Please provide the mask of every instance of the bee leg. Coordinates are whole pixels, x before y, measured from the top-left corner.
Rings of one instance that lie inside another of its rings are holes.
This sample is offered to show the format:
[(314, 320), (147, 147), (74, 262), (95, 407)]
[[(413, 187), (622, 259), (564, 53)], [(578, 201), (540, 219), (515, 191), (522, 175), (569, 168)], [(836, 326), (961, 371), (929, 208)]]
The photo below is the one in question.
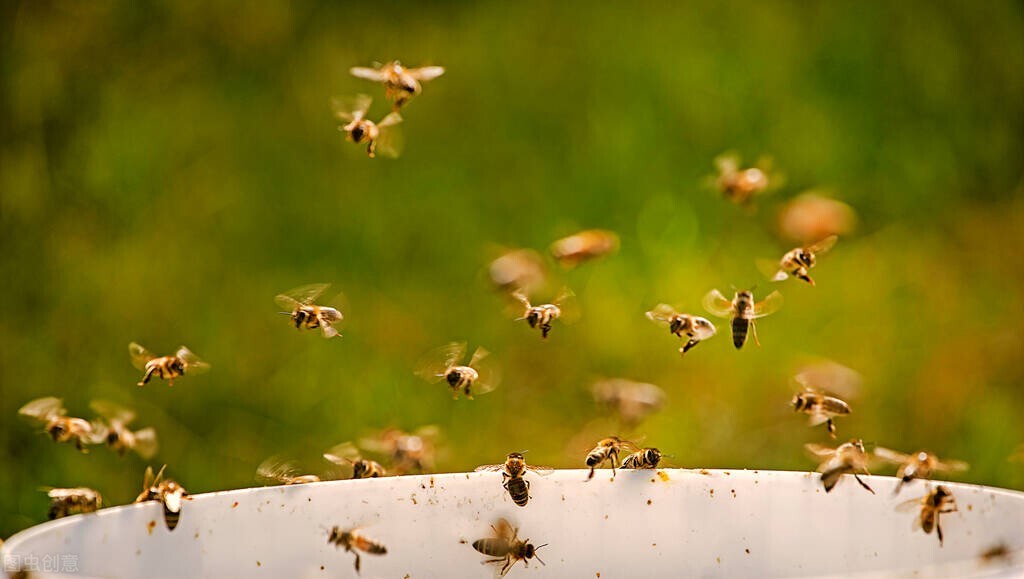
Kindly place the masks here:
[(801, 271), (796, 273), (796, 277), (808, 283), (812, 286), (815, 286), (815, 282), (805, 271)]
[(858, 474), (854, 473), (853, 475), (856, 481), (864, 488), (873, 494), (875, 494), (875, 491), (869, 486), (861, 479), (860, 479)]
[(756, 326), (753, 320), (751, 320), (749, 325), (750, 327), (750, 332), (754, 340), (755, 344), (759, 347), (761, 346), (756, 332)]
[(368, 145), (367, 150), (368, 155), (370, 158), (374, 158), (375, 156), (376, 141), (375, 140), (371, 140)]
[(360, 572), (361, 564), (361, 560), (360, 556), (358, 552), (353, 552), (355, 553), (355, 557), (354, 566), (357, 573), (358, 575)]
[(593, 477), (594, 476), (596, 467), (591, 467), (587, 478), (586, 481), (590, 481)]
[(827, 428), (831, 438), (834, 439), (836, 438), (836, 429), (833, 421), (830, 417), (827, 421)]
[(546, 323), (541, 326), (542, 335), (542, 339), (547, 339), (548, 335), (552, 328), (552, 326), (550, 323)]
[(142, 380), (136, 384), (139, 386), (142, 386), (148, 384), (156, 370), (155, 366), (154, 368), (148, 369), (145, 374)]
[(940, 544), (940, 548), (942, 546), (943, 542), (943, 532), (941, 527), (941, 523), (939, 521), (937, 516), (936, 519), (936, 528), (937, 536), (939, 540)]

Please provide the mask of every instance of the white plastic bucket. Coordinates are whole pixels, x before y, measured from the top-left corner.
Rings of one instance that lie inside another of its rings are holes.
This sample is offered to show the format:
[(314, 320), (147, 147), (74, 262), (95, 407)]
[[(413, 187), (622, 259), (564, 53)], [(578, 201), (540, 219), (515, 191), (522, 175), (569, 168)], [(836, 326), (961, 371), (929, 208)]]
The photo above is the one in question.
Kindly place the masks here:
[[(560, 470), (544, 478), (531, 473), (531, 499), (526, 507), (515, 506), (501, 485), (501, 473), (466, 473), (411, 476), (246, 489), (197, 495), (184, 504), (178, 528), (168, 532), (159, 503), (123, 506), (46, 523), (21, 532), (3, 545), (5, 570), (34, 561), (38, 570), (71, 572), (78, 577), (355, 577), (354, 556), (327, 543), (329, 527), (356, 528), (388, 548), (386, 556), (362, 555), (362, 577), (492, 577), (496, 566), (480, 564), (486, 557), (472, 549), (472, 541), (492, 535), (490, 525), (500, 516), (519, 527), (519, 536), (544, 547), (538, 553), (547, 565), (517, 563), (508, 576), (553, 577), (778, 577), (811, 576), (1024, 577), (1024, 493), (949, 482), (960, 511), (941, 516), (945, 542), (911, 527), (916, 513), (897, 512), (894, 505), (925, 494), (926, 484), (915, 480), (894, 497), (894, 477), (863, 477), (878, 493), (872, 496), (847, 475), (831, 493), (825, 493), (816, 474), (792, 472), (663, 469), (658, 471), (620, 471), (614, 481), (607, 469), (585, 483), (587, 470)], [(1007, 555), (985, 559), (981, 554), (997, 546), (1005, 547)], [(55, 567), (44, 568), (43, 561), (56, 561)], [(74, 569), (58, 567), (74, 561)]]

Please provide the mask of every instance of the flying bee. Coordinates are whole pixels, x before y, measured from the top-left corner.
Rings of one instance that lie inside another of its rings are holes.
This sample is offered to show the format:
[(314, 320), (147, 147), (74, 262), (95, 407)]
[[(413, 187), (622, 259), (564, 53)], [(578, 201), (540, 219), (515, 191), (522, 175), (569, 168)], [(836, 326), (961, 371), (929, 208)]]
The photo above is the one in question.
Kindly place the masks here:
[(662, 303), (657, 305), (653, 310), (646, 312), (646, 317), (654, 322), (668, 325), (670, 333), (680, 338), (687, 338), (686, 343), (679, 349), (680, 355), (683, 355), (702, 341), (714, 336), (717, 328), (707, 318), (680, 313), (670, 306)]
[(830, 492), (838, 482), (843, 474), (852, 474), (860, 485), (873, 494), (876, 494), (858, 475), (862, 473), (870, 475), (867, 466), (867, 457), (862, 440), (854, 439), (841, 445), (835, 449), (813, 443), (809, 443), (804, 446), (810, 454), (821, 461), (817, 470), (821, 475), (821, 481), (826, 492)]
[(366, 459), (361, 456), (356, 446), (349, 442), (344, 442), (333, 447), (323, 454), (324, 458), (332, 463), (344, 466), (347, 465), (353, 469), (351, 479), (375, 478), (387, 476), (387, 471), (380, 464), (375, 461)]
[(586, 464), (590, 469), (587, 479), (588, 481), (592, 479), (595, 473), (597, 467), (606, 462), (611, 462), (614, 477), (620, 452), (634, 452), (640, 450), (636, 444), (630, 441), (624, 440), (616, 436), (612, 436), (601, 440), (588, 454), (586, 460)]
[(524, 307), (523, 315), (516, 320), (526, 320), (531, 328), (540, 329), (542, 339), (546, 339), (552, 328), (552, 321), (563, 317), (563, 312), (569, 302), (574, 299), (575, 295), (570, 289), (564, 287), (553, 303), (536, 305), (531, 304), (527, 296), (521, 291), (515, 291), (510, 295)]
[(544, 284), (547, 274), (544, 262), (540, 255), (532, 249), (512, 249), (505, 252), (491, 261), (488, 267), (488, 275), (492, 284), (496, 289), (504, 291), (518, 291), (529, 292)]
[(718, 173), (714, 180), (714, 185), (727, 200), (739, 205), (746, 205), (756, 196), (780, 184), (781, 176), (771, 173), (771, 161), (767, 158), (763, 158), (759, 161), (757, 166), (741, 169), (738, 155), (727, 153), (717, 157), (714, 161)]
[(299, 287), (282, 294), (276, 296), (275, 301), (280, 308), (287, 310), (280, 313), (289, 316), (296, 329), (303, 329), (314, 330), (319, 328), (326, 339), (341, 335), (335, 326), (344, 319), (344, 315), (337, 309), (333, 307), (313, 304), (313, 302), (329, 288), (331, 284), (319, 283)]
[(757, 338), (754, 320), (768, 315), (776, 311), (781, 307), (783, 300), (782, 295), (778, 291), (773, 292), (760, 301), (755, 302), (754, 296), (751, 290), (738, 291), (732, 301), (727, 300), (716, 288), (705, 295), (703, 302), (705, 309), (717, 316), (725, 318), (731, 318), (731, 325), (734, 347), (740, 350), (746, 342), (748, 331), (752, 334), (756, 343), (760, 345)]
[(407, 68), (396, 60), (373, 68), (365, 67), (350, 67), (350, 73), (356, 77), (384, 84), (386, 98), (394, 103), (394, 109), (395, 113), (422, 90), (421, 82), (432, 80), (444, 74), (445, 68), (438, 66), (429, 66), (418, 68)]
[(61, 399), (54, 397), (44, 397), (29, 402), (19, 409), (19, 414), (35, 419), (43, 423), (45, 432), (57, 443), (73, 442), (79, 451), (87, 453), (86, 445), (102, 443), (105, 430), (101, 424), (90, 422), (84, 419), (65, 416), (66, 412)]
[(766, 270), (775, 269), (774, 274), (770, 276), (772, 281), (782, 281), (792, 276), (808, 283), (814, 287), (815, 283), (807, 271), (815, 266), (817, 258), (830, 250), (839, 238), (833, 235), (807, 247), (798, 247), (786, 253), (777, 264), (772, 264), (771, 268), (766, 267)]
[(374, 158), (379, 149), (380, 153), (388, 157), (398, 157), (401, 151), (398, 129), (396, 125), (400, 124), (403, 120), (398, 112), (391, 112), (380, 121), (376, 123), (365, 117), (372, 102), (372, 98), (361, 94), (352, 99), (336, 98), (332, 99), (332, 106), (336, 118), (346, 124), (339, 127), (340, 131), (346, 133), (346, 139), (357, 144), (367, 143), (367, 156)]
[(90, 405), (92, 409), (104, 418), (105, 435), (104, 439), (108, 446), (122, 456), (129, 450), (133, 450), (141, 457), (148, 460), (155, 454), (158, 448), (157, 438), (155, 429), (151, 427), (133, 431), (128, 426), (135, 418), (135, 413), (112, 402), (101, 400), (95, 400)]
[(361, 569), (361, 563), (360, 552), (375, 555), (385, 555), (387, 551), (386, 547), (379, 542), (371, 539), (362, 534), (360, 530), (356, 529), (343, 530), (340, 526), (333, 526), (328, 533), (328, 544), (332, 544), (339, 548), (344, 548), (346, 552), (351, 552), (355, 555), (354, 567), (358, 575)]
[(436, 450), (435, 446), (439, 433), (438, 427), (432, 425), (419, 428), (411, 434), (398, 429), (390, 428), (383, 431), (373, 437), (360, 439), (359, 446), (368, 451), (378, 453), (389, 457), (393, 466), (392, 470), (398, 474), (419, 473), (433, 469)]
[(144, 376), (137, 386), (142, 386), (146, 384), (155, 376), (167, 380), (169, 386), (173, 386), (174, 380), (186, 374), (192, 375), (204, 373), (210, 369), (210, 365), (199, 358), (185, 346), (180, 346), (175, 355), (163, 356), (159, 357), (137, 343), (133, 342), (128, 345), (132, 363), (137, 369), (145, 372)]
[(530, 497), (529, 492), (530, 482), (523, 477), (527, 471), (531, 471), (541, 476), (547, 476), (554, 470), (549, 467), (527, 465), (522, 453), (509, 453), (505, 462), (500, 464), (479, 466), (474, 471), (501, 471), (503, 481), (502, 486), (508, 493), (513, 502), (520, 507), (526, 507)]
[(620, 421), (625, 428), (633, 428), (637, 426), (648, 416), (660, 410), (664, 403), (666, 396), (663, 390), (655, 385), (618, 378), (599, 381), (591, 387), (595, 402), (609, 408), (618, 416)]
[(550, 251), (553, 257), (564, 267), (570, 269), (584, 262), (608, 255), (615, 252), (619, 247), (619, 236), (613, 231), (593, 229), (581, 231), (575, 234), (557, 240), (551, 244)]
[(304, 484), (318, 482), (322, 481), (319, 476), (311, 474), (300, 475), (297, 466), (292, 462), (283, 460), (280, 457), (272, 456), (263, 461), (257, 468), (257, 478), (264, 481), (272, 483), (279, 483), (285, 485)]
[(851, 409), (846, 402), (836, 397), (831, 396), (814, 389), (806, 388), (794, 395), (791, 403), (796, 411), (809, 415), (809, 425), (816, 426), (826, 422), (829, 434), (834, 440), (836, 429), (833, 421), (833, 417), (851, 414)]
[(873, 450), (875, 456), (889, 463), (898, 465), (896, 476), (900, 479), (893, 493), (898, 494), (904, 484), (908, 483), (915, 479), (931, 479), (935, 472), (953, 473), (966, 471), (970, 466), (965, 462), (957, 460), (940, 461), (936, 455), (926, 451), (922, 451), (909, 455), (882, 447), (877, 447)]
[(657, 469), (663, 456), (659, 449), (655, 448), (642, 448), (626, 456), (622, 461), (620, 469)]
[(548, 544), (534, 546), (529, 539), (522, 540), (518, 539), (518, 529), (514, 527), (504, 518), (500, 518), (491, 526), (494, 536), (477, 540), (472, 543), (473, 548), (480, 553), (495, 558), (481, 562), (485, 564), (501, 564), (500, 576), (505, 576), (515, 564), (521, 559), (527, 567), (530, 559), (536, 558), (543, 566), (544, 562), (537, 554), (538, 550)]
[(416, 374), (427, 382), (435, 383), (444, 379), (453, 391), (453, 398), (457, 399), (461, 391), (469, 399), (473, 399), (473, 394), (483, 394), (491, 391), (497, 386), (498, 378), (493, 368), (482, 368), (479, 363), (490, 353), (480, 346), (475, 350), (468, 365), (463, 366), (456, 364), (465, 357), (467, 344), (463, 342), (454, 342), (429, 352), (417, 365)]
[(941, 546), (943, 542), (943, 533), (940, 521), (940, 515), (958, 511), (952, 492), (946, 486), (938, 485), (927, 493), (924, 497), (913, 499), (897, 505), (896, 510), (901, 512), (919, 509), (919, 514), (914, 520), (913, 529), (921, 528), (927, 535), (935, 530)]
[(164, 479), (163, 476), (166, 466), (165, 464), (155, 476), (151, 467), (147, 467), (145, 474), (143, 489), (139, 496), (135, 499), (134, 503), (140, 503), (148, 501), (159, 501), (163, 506), (164, 520), (169, 531), (173, 531), (179, 523), (183, 500), (189, 500), (188, 493), (181, 485), (170, 479)]
[(81, 487), (77, 488), (51, 488), (45, 489), (51, 501), (47, 517), (51, 520), (77, 514), (94, 512), (102, 508), (102, 497), (98, 491), (88, 488)]

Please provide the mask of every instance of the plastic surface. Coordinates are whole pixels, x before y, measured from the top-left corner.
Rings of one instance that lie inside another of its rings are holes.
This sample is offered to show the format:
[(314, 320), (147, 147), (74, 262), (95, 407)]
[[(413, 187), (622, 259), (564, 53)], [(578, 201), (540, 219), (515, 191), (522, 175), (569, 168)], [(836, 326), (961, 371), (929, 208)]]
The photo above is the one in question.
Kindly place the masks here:
[[(925, 494), (926, 484), (916, 480), (893, 497), (896, 478), (864, 477), (878, 494), (869, 494), (847, 475), (830, 494), (823, 492), (817, 474), (794, 472), (662, 469), (658, 471), (620, 471), (613, 481), (610, 470), (602, 470), (588, 483), (585, 470), (559, 470), (547, 477), (528, 474), (532, 498), (526, 507), (515, 506), (501, 486), (501, 473), (465, 473), (398, 477), (246, 489), (197, 495), (184, 504), (179, 526), (168, 532), (158, 503), (117, 507), (38, 525), (11, 538), (2, 548), (6, 565), (46, 557), (75, 556), (78, 577), (355, 577), (354, 555), (327, 543), (330, 526), (355, 527), (388, 548), (385, 556), (363, 554), (361, 577), (493, 577), (498, 569), (470, 546), (474, 540), (490, 536), (493, 520), (506, 516), (533, 545), (549, 544), (537, 553), (547, 564), (517, 562), (508, 577), (756, 577), (823, 576), (1024, 577), (1024, 494), (966, 484), (944, 483), (953, 490), (960, 511), (941, 516), (945, 542), (912, 527), (916, 512), (897, 512), (894, 505)], [(980, 555), (1000, 544), (1010, 553), (987, 561)]]

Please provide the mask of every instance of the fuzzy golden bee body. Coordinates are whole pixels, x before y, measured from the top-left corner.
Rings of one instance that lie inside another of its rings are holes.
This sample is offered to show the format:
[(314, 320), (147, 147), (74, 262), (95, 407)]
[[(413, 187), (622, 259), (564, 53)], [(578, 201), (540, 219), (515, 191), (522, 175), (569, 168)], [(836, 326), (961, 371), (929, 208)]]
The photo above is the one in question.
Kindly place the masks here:
[(349, 99), (338, 97), (332, 99), (332, 108), (337, 119), (346, 124), (339, 126), (339, 130), (346, 134), (346, 140), (359, 144), (366, 144), (368, 157), (374, 158), (378, 152), (387, 157), (396, 157), (400, 155), (401, 142), (397, 127), (403, 120), (400, 114), (396, 111), (390, 113), (378, 122), (371, 121), (366, 115), (372, 103), (372, 98), (367, 95), (360, 94), (353, 98)]
[(597, 467), (606, 462), (611, 462), (614, 479), (619, 454), (624, 451), (629, 452), (639, 450), (635, 443), (620, 438), (616, 436), (612, 436), (601, 440), (597, 444), (588, 454), (585, 463), (590, 469), (587, 479), (588, 481), (592, 479), (595, 473)]
[(903, 485), (917, 479), (929, 480), (937, 472), (951, 473), (969, 470), (969, 465), (965, 462), (957, 460), (940, 460), (935, 454), (923, 450), (913, 454), (906, 454), (882, 447), (876, 447), (873, 455), (887, 462), (898, 466), (896, 476), (900, 479), (893, 493), (898, 493)]
[(591, 230), (585, 230), (553, 242), (550, 247), (550, 251), (553, 257), (565, 268), (572, 268), (584, 262), (608, 255), (618, 250), (619, 246), (619, 235), (612, 231), (595, 229)]
[(663, 303), (657, 305), (654, 309), (645, 313), (648, 319), (668, 326), (670, 333), (682, 339), (686, 339), (686, 343), (678, 350), (682, 356), (702, 341), (710, 338), (715, 335), (716, 331), (714, 324), (705, 318), (688, 314), (680, 313), (671, 306)]
[(326, 339), (341, 335), (335, 326), (344, 320), (344, 315), (337, 308), (312, 303), (329, 288), (330, 284), (318, 283), (298, 287), (275, 297), (275, 303), (284, 310), (282, 314), (289, 316), (292, 323), (296, 329), (315, 330), (319, 328)]
[(657, 469), (663, 456), (659, 449), (653, 448), (643, 448), (626, 456), (622, 461), (620, 468), (629, 470), (642, 469)]
[(867, 468), (867, 457), (862, 440), (855, 439), (833, 448), (811, 443), (804, 445), (810, 454), (821, 461), (817, 470), (821, 475), (821, 481), (826, 492), (831, 492), (843, 474), (852, 474), (857, 482), (865, 489), (874, 494), (873, 489), (860, 479), (859, 474), (871, 475)]
[(37, 420), (43, 424), (45, 432), (57, 443), (73, 442), (78, 450), (84, 453), (88, 452), (86, 446), (103, 442), (104, 431), (102, 425), (79, 418), (66, 416), (66, 412), (61, 399), (54, 397), (45, 397), (30, 401), (19, 409), (19, 414)]
[(531, 303), (523, 291), (514, 291), (511, 296), (523, 306), (523, 314), (516, 320), (525, 320), (531, 328), (540, 329), (542, 339), (546, 339), (552, 328), (553, 321), (563, 316), (563, 309), (576, 295), (570, 290), (565, 287), (552, 303), (535, 305)]
[(779, 292), (773, 292), (760, 301), (755, 301), (752, 291), (748, 290), (737, 291), (732, 301), (727, 299), (716, 288), (705, 295), (703, 302), (706, 309), (714, 315), (725, 318), (731, 318), (731, 325), (734, 347), (740, 350), (746, 342), (748, 333), (753, 334), (755, 342), (759, 344), (754, 323), (755, 320), (775, 312), (781, 307), (783, 299)]
[(809, 415), (809, 423), (812, 427), (826, 422), (828, 431), (831, 437), (835, 438), (836, 429), (833, 421), (834, 417), (849, 415), (851, 411), (850, 406), (844, 401), (836, 397), (828, 395), (815, 389), (805, 388), (804, 390), (795, 394), (791, 401), (794, 411)]
[(488, 368), (485, 375), (479, 364), (490, 353), (480, 346), (475, 350), (468, 365), (460, 365), (456, 363), (464, 358), (467, 346), (466, 342), (454, 342), (430, 352), (417, 363), (416, 375), (429, 382), (435, 383), (443, 379), (453, 391), (453, 398), (457, 399), (461, 392), (468, 399), (472, 399), (474, 394), (483, 394), (491, 391), (496, 387), (498, 379), (493, 369)]
[(145, 475), (143, 489), (134, 502), (139, 503), (150, 501), (159, 501), (163, 507), (164, 519), (168, 530), (173, 531), (178, 525), (181, 514), (183, 501), (188, 499), (188, 492), (179, 484), (175, 481), (170, 479), (164, 479), (163, 475), (166, 465), (154, 476), (152, 467), (147, 467)]
[(716, 158), (714, 162), (718, 173), (713, 180), (714, 185), (724, 198), (738, 205), (748, 205), (758, 195), (778, 185), (779, 176), (772, 173), (770, 167), (771, 163), (769, 159), (763, 157), (755, 167), (741, 168), (740, 157), (733, 153), (726, 153)]
[(99, 492), (93, 489), (82, 487), (76, 488), (51, 488), (46, 490), (51, 502), (47, 516), (51, 520), (77, 514), (94, 512), (102, 508), (102, 497)]
[(815, 266), (819, 256), (829, 251), (837, 241), (837, 237), (833, 235), (807, 247), (801, 247), (792, 249), (783, 256), (777, 265), (778, 269), (772, 277), (772, 281), (781, 281), (791, 276), (806, 282), (813, 286), (816, 284), (807, 271)]
[(538, 550), (548, 544), (534, 546), (529, 539), (522, 540), (518, 538), (518, 529), (514, 527), (504, 518), (499, 518), (492, 527), (493, 536), (476, 540), (472, 543), (472, 547), (480, 553), (495, 558), (484, 561), (484, 564), (500, 564), (499, 574), (504, 577), (516, 563), (521, 560), (528, 566), (530, 560), (535, 558), (543, 565), (544, 563), (537, 554)]
[(422, 92), (422, 83), (444, 75), (445, 69), (439, 66), (429, 66), (417, 68), (408, 68), (402, 65), (399, 61), (395, 60), (374, 68), (366, 67), (352, 67), (349, 72), (355, 77), (384, 84), (386, 98), (394, 103), (394, 111), (396, 112), (413, 98)]
[(102, 417), (103, 438), (108, 447), (123, 457), (129, 450), (135, 452), (142, 458), (147, 460), (153, 456), (158, 449), (156, 430), (151, 427), (134, 431), (129, 428), (129, 424), (135, 420), (135, 412), (108, 401), (102, 400), (95, 400), (89, 406)]
[(928, 535), (935, 529), (941, 547), (944, 538), (940, 519), (941, 515), (957, 511), (957, 506), (952, 493), (948, 488), (943, 485), (939, 485), (929, 491), (925, 496), (918, 499), (912, 499), (895, 507), (899, 511), (907, 511), (919, 509), (918, 515), (914, 520), (914, 529), (920, 528)]
[(381, 543), (370, 538), (365, 535), (358, 529), (343, 529), (338, 526), (333, 526), (328, 533), (328, 544), (332, 544), (339, 548), (344, 548), (346, 552), (351, 552), (355, 555), (354, 567), (358, 575), (361, 569), (361, 553), (376, 555), (383, 555), (387, 554), (387, 548)]
[(145, 385), (155, 376), (167, 381), (169, 386), (173, 386), (174, 380), (187, 374), (192, 375), (209, 371), (210, 365), (203, 361), (184, 345), (180, 347), (174, 355), (166, 356), (157, 356), (137, 343), (133, 342), (129, 346), (129, 352), (132, 363), (137, 369), (145, 372), (143, 377), (138, 383), (139, 387)]
[(513, 502), (520, 507), (525, 507), (528, 503), (530, 496), (529, 492), (530, 484), (524, 477), (527, 471), (532, 471), (544, 477), (554, 471), (549, 467), (527, 465), (523, 453), (509, 453), (504, 463), (477, 467), (475, 471), (479, 472), (486, 471), (500, 471), (502, 475), (502, 486), (508, 493)]

